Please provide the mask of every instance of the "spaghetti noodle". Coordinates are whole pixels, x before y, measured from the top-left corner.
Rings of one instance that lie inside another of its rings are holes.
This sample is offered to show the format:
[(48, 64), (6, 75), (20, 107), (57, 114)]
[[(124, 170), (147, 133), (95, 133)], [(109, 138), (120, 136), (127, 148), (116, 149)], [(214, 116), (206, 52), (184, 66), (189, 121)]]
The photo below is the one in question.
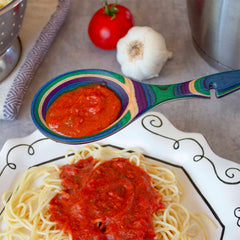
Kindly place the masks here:
[[(70, 159), (69, 155), (70, 151), (66, 153), (66, 158), (69, 163), (73, 164), (82, 159), (85, 159), (91, 156), (99, 161), (95, 167), (115, 157), (123, 157), (129, 159), (129, 162), (143, 169), (151, 178), (152, 185), (162, 197), (162, 200), (166, 208), (157, 210), (152, 216), (153, 226), (157, 240), (170, 240), (177, 239), (181, 240), (190, 239), (194, 239), (199, 236), (203, 239), (208, 239), (207, 232), (201, 219), (197, 214), (192, 213), (185, 207), (181, 203), (184, 196), (184, 188), (171, 170), (167, 169), (156, 162), (146, 160), (137, 150), (133, 149), (117, 150), (107, 147), (103, 147), (97, 144), (89, 144), (74, 152), (74, 157)], [(46, 166), (35, 167), (30, 169), (24, 174), (17, 187), (13, 192), (10, 200), (6, 203), (7, 193), (3, 196), (5, 203), (5, 209), (1, 217), (2, 229), (0, 229), (0, 239), (4, 237), (8, 240), (23, 239), (36, 239), (63, 240), (72, 239), (71, 235), (66, 233), (57, 227), (55, 222), (50, 220), (51, 216), (49, 212), (49, 204), (55, 195), (63, 190), (59, 176), (60, 172), (60, 168), (54, 165), (44, 165)]]

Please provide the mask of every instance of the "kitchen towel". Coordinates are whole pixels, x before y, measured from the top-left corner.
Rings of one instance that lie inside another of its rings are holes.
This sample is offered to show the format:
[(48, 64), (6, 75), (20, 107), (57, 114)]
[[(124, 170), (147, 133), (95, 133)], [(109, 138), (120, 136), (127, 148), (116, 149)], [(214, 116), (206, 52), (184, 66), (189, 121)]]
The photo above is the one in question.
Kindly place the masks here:
[(10, 75), (0, 83), (0, 119), (7, 120), (14, 120), (17, 116), (22, 103), (23, 98), (34, 75), (47, 53), (50, 46), (63, 23), (69, 11), (70, 4), (70, 0), (28, 0), (26, 8), (23, 23), (19, 35), (22, 45), (22, 53), (18, 64)]

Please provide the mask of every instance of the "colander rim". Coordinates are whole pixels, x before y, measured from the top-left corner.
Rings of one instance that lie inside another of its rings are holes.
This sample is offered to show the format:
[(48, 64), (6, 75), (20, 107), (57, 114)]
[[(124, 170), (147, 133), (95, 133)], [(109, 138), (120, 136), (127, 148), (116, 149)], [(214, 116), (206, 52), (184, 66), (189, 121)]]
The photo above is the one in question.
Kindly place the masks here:
[(21, 2), (26, 1), (27, 0), (13, 0), (11, 1), (6, 5), (4, 7), (0, 8), (0, 16), (4, 14), (15, 7), (17, 5)]

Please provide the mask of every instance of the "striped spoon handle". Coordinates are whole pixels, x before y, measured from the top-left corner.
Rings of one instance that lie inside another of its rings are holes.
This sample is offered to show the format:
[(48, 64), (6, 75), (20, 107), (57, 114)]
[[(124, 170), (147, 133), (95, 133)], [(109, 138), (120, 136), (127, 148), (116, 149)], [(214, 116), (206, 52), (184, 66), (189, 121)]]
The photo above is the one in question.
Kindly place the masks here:
[(176, 84), (164, 85), (151, 85), (134, 81), (135, 97), (139, 110), (139, 114), (144, 112), (157, 105), (160, 103), (176, 99), (189, 97), (198, 98), (210, 98), (211, 96), (210, 90), (215, 89), (217, 98), (219, 98), (239, 89), (240, 87), (240, 70), (236, 70), (220, 73), (218, 73), (202, 77), (189, 81), (181, 83)]

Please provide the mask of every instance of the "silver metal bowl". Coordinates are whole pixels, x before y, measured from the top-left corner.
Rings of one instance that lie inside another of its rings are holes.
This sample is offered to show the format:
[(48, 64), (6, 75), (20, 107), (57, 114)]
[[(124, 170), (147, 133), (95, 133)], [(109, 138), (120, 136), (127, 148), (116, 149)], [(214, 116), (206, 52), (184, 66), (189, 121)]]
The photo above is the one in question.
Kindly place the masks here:
[(26, 0), (12, 0), (11, 2), (2, 8), (0, 8), (0, 81), (6, 78), (11, 72), (14, 68), (18, 62), (21, 55), (21, 43), (18, 37), (19, 31), (21, 27), (23, 19), (26, 6)]
[(216, 0), (209, 0), (205, 1), (199, 0), (187, 0), (187, 5), (189, 21), (191, 29), (193, 41), (196, 48), (202, 57), (211, 65), (217, 69), (223, 71), (240, 68), (240, 0), (228, 0), (224, 1)]

